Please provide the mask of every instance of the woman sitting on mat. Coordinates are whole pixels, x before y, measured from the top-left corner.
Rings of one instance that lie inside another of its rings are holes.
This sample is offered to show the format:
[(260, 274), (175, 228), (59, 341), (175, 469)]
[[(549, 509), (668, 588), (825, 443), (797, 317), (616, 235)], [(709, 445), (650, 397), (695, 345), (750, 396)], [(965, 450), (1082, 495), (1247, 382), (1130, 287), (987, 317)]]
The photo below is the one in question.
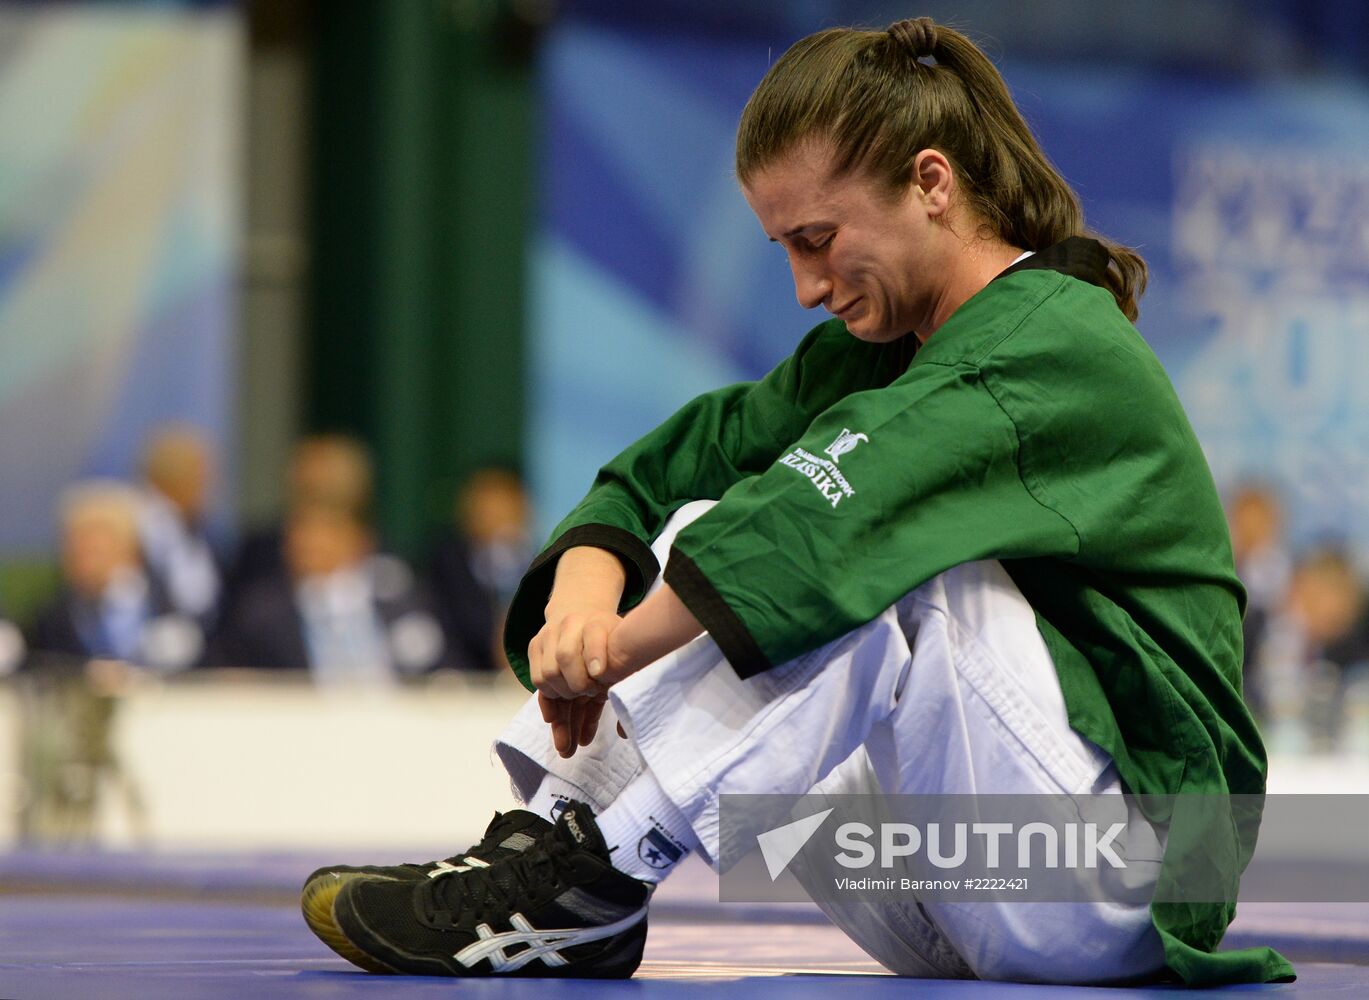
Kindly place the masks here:
[[(650, 892), (692, 850), (716, 865), (723, 850), (718, 800), (727, 793), (1145, 795), (1263, 793), (1266, 757), (1240, 691), (1242, 599), (1222, 511), (1204, 456), (1161, 365), (1132, 326), (1147, 270), (1137, 254), (1086, 232), (1077, 198), (1041, 152), (992, 63), (960, 33), (920, 18), (880, 31), (829, 29), (799, 41), (769, 70), (743, 112), (737, 139), (737, 177), (766, 235), (787, 253), (800, 303), (831, 312), (769, 376), (702, 395), (608, 464), (526, 573), (509, 615), (505, 646), (518, 677), (537, 692), (495, 746), (526, 808), (496, 817), (481, 845), (433, 865), (321, 870), (306, 885), (305, 915), (335, 949), (369, 970), (446, 975), (630, 976), (641, 958)], [(1100, 983), (1169, 979), (1195, 984), (1288, 978), (1292, 968), (1269, 949), (1214, 953), (1234, 910), (1235, 886), (1254, 846), (1250, 827), (1226, 820), (1188, 829), (1137, 807), (1114, 847), (1150, 879), (1141, 898), (1068, 902), (905, 898), (850, 905), (818, 900), (836, 924), (891, 971), (910, 976)], [(1230, 892), (1218, 901), (1172, 901), (1196, 855)]]

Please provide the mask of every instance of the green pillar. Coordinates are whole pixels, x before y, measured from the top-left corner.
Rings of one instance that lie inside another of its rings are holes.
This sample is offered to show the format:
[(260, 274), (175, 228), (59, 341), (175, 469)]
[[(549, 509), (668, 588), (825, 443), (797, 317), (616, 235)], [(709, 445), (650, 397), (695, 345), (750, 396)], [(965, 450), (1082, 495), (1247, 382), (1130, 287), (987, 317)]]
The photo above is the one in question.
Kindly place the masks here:
[(350, 431), (364, 437), (377, 453), (380, 527), (387, 544), (404, 555), (417, 556), (435, 521), (447, 519), (453, 489), (470, 470), (495, 461), (521, 461), (523, 436), (524, 270), (531, 197), (532, 86), (529, 34), (500, 3), (439, 4), (418, 0), (373, 0), (332, 5), (319, 19), (316, 51), (315, 182), (307, 408), (310, 429)]

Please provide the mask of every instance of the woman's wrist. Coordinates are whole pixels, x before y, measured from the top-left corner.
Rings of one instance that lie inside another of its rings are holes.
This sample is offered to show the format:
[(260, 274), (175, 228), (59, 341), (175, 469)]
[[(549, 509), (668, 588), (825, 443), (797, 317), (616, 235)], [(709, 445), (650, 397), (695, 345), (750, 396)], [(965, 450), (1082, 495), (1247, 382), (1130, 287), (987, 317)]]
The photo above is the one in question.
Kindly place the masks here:
[(703, 627), (669, 586), (663, 586), (625, 616), (620, 624), (609, 633), (607, 643), (607, 674), (611, 683), (631, 674), (683, 646), (703, 631)]
[(560, 556), (551, 593), (548, 598), (545, 615), (547, 621), (562, 617), (566, 614), (602, 611), (616, 614), (626, 583), (626, 572), (619, 558), (608, 550), (585, 546), (579, 546), (568, 550)]
[(623, 631), (623, 624), (627, 621), (626, 617), (608, 635), (606, 643), (606, 657), (605, 670), (595, 677), (602, 678), (619, 679), (635, 672), (646, 664), (635, 663), (631, 647), (624, 642)]

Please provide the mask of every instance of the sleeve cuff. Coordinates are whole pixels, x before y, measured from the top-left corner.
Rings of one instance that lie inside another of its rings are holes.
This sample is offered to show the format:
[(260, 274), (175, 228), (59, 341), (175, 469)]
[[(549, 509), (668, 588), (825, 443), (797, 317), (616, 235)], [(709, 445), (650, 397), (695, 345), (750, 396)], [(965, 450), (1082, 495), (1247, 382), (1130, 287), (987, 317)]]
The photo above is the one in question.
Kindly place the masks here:
[(769, 670), (773, 666), (742, 621), (694, 562), (676, 548), (672, 548), (664, 575), (665, 581), (705, 628), (736, 673), (744, 679)]
[(661, 569), (649, 545), (625, 529), (603, 524), (586, 524), (569, 529), (533, 561), (526, 576), (530, 578), (536, 573), (543, 572), (548, 573), (543, 594), (549, 594), (556, 564), (562, 554), (571, 548), (586, 546), (604, 549), (618, 556), (627, 574), (620, 610), (625, 610), (638, 602)]

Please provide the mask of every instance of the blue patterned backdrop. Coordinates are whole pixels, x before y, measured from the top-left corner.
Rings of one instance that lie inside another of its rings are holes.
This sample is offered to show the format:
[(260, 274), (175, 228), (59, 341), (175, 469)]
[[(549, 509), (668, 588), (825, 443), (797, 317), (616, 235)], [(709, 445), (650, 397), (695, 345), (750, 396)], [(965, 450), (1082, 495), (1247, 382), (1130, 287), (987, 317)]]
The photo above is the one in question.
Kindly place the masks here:
[(56, 496), (71, 480), (90, 475), (129, 476), (148, 430), (170, 420), (190, 422), (204, 429), (225, 461), (231, 450), (238, 237), (239, 73), (243, 35), (239, 12), (224, 4), (66, 4), (0, 5), (0, 512), (0, 558), (44, 553), (52, 545)]
[[(1369, 473), (1369, 330), (1369, 92), (1360, 78), (1322, 73), (1315, 84), (1128, 67), (1010, 60), (1000, 66), (1048, 153), (1080, 193), (1092, 226), (1142, 250), (1153, 270), (1139, 325), (1176, 382), (1223, 489), (1251, 476), (1271, 480), (1287, 493), (1298, 541), (1333, 536), (1369, 545)], [(532, 262), (534, 345), (530, 464), (547, 528), (584, 492), (596, 466), (697, 392), (766, 371), (821, 317), (798, 308), (782, 252), (763, 238), (731, 175), (734, 127), (748, 94), (782, 45), (750, 31), (730, 38), (566, 18), (550, 34), (542, 70), (546, 146), (541, 219)]]

